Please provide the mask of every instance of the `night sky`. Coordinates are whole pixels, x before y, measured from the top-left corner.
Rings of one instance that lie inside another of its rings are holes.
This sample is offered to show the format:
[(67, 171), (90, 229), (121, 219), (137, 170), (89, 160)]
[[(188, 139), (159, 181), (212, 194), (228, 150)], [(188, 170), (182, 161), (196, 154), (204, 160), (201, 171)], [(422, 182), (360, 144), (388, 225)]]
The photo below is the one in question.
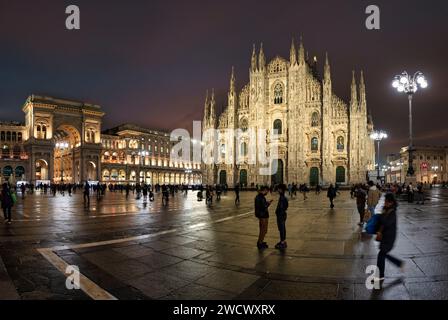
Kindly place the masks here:
[[(348, 102), (350, 92), (351, 70), (365, 70), (368, 109), (372, 112), (376, 128), (386, 130), (391, 138), (382, 145), (386, 153), (395, 152), (408, 143), (407, 100), (405, 94), (399, 94), (390, 86), (393, 76), (405, 70), (410, 72), (423, 71), (429, 80), (429, 88), (416, 94), (414, 108), (415, 144), (448, 145), (448, 89), (448, 1), (345, 1), (229, 0), (223, 1), (175, 0), (146, 1), (78, 0), (69, 1), (53, 0), (0, 0), (0, 119), (23, 121), (22, 105), (29, 93), (42, 94), (85, 101), (101, 105), (106, 113), (103, 129), (127, 122), (158, 129), (190, 128), (193, 120), (202, 120), (205, 91), (214, 87), (218, 95), (219, 109), (224, 105), (229, 83), (231, 67), (235, 65), (238, 89), (247, 83), (253, 43), (263, 42), (268, 61), (278, 54), (288, 59), (291, 39), (303, 36), (305, 47), (311, 56), (317, 55), (321, 71), (325, 50), (329, 53), (334, 88), (337, 94)], [(81, 31), (69, 31), (65, 29), (65, 7), (71, 4), (79, 5), (81, 12)], [(365, 8), (372, 3), (381, 8), (381, 31), (370, 31), (365, 28)]]

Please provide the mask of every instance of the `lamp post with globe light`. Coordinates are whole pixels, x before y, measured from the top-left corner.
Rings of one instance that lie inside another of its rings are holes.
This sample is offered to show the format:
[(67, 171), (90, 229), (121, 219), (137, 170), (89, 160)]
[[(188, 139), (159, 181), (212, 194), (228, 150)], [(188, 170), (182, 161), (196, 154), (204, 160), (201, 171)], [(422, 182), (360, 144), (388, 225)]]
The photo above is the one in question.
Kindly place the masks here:
[(428, 83), (425, 77), (421, 71), (417, 72), (412, 76), (405, 71), (400, 75), (395, 76), (392, 85), (400, 93), (404, 92), (408, 95), (409, 107), (409, 144), (408, 151), (409, 155), (408, 164), (407, 177), (413, 178), (415, 172), (413, 166), (413, 148), (412, 107), (412, 101), (413, 95), (417, 92), (419, 88), (423, 88), (423, 89), (428, 87)]
[(371, 135), (370, 134), (370, 138), (376, 141), (377, 141), (377, 149), (378, 147), (377, 154), (377, 180), (380, 180), (380, 142), (384, 139), (388, 138), (388, 136), (386, 132), (382, 131), (373, 131)]

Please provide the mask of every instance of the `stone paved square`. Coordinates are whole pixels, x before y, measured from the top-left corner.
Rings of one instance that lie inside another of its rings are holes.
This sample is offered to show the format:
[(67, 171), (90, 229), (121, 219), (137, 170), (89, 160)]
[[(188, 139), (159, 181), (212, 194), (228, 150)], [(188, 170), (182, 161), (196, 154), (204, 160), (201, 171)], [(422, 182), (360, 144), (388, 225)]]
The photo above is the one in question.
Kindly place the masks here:
[[(379, 246), (373, 237), (360, 233), (355, 203), (346, 190), (335, 200), (336, 208), (330, 211), (325, 195), (311, 193), (306, 201), (301, 196), (290, 200), (287, 224), (288, 249), (280, 251), (273, 248), (279, 239), (274, 212), (272, 208), (267, 238), (270, 248), (260, 252), (255, 245), (258, 234), (258, 224), (253, 213), (254, 192), (241, 192), (241, 205), (234, 206), (234, 193), (230, 191), (208, 208), (191, 193), (187, 198), (179, 194), (174, 197), (167, 207), (162, 206), (159, 193), (149, 208), (141, 201), (117, 192), (108, 192), (102, 201), (93, 200), (90, 209), (84, 209), (80, 195), (54, 197), (40, 194), (29, 195), (14, 209), (12, 225), (2, 225), (0, 229), (0, 299), (91, 299), (84, 290), (66, 290), (65, 275), (57, 268), (57, 264), (48, 260), (37, 249), (49, 248), (67, 265), (78, 265), (81, 273), (105, 292), (118, 299), (162, 299), (166, 300), (209, 299), (293, 300), (298, 299), (352, 300), (387, 299), (446, 299), (448, 288), (448, 190), (432, 189), (428, 195), (429, 199), (424, 206), (400, 201), (399, 212), (399, 234), (393, 254), (406, 261), (405, 274), (390, 264), (386, 264), (386, 281), (383, 290), (377, 292), (366, 288), (366, 266), (375, 265)], [(274, 199), (275, 207), (278, 195), (270, 194), (267, 199)]]

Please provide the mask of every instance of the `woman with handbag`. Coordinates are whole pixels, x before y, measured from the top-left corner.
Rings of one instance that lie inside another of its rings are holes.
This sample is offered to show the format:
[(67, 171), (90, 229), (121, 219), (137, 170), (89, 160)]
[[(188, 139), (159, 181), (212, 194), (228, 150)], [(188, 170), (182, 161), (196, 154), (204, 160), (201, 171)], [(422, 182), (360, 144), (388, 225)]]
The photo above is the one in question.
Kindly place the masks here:
[(394, 195), (391, 193), (385, 194), (385, 200), (382, 214), (380, 215), (376, 240), (380, 242), (380, 250), (378, 255), (377, 264), (379, 271), (379, 279), (375, 279), (381, 283), (384, 281), (385, 273), (385, 260), (388, 260), (398, 267), (403, 269), (404, 265), (403, 261), (390, 255), (389, 252), (393, 249), (396, 238), (397, 230), (397, 218), (396, 213), (398, 205)]

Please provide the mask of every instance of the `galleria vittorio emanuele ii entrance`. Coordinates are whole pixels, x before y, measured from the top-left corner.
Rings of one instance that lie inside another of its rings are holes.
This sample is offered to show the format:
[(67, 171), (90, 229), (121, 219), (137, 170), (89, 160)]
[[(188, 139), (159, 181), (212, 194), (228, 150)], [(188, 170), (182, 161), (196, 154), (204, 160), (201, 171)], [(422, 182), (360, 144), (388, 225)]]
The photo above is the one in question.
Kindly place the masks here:
[(100, 156), (101, 152), (101, 119), (104, 114), (98, 106), (72, 101), (30, 95), (24, 107), (26, 115), (26, 128), (29, 138), (25, 143), (25, 148), (31, 159), (29, 169), (31, 181), (37, 184), (42, 183), (80, 183), (84, 181), (98, 181), (101, 170)]

